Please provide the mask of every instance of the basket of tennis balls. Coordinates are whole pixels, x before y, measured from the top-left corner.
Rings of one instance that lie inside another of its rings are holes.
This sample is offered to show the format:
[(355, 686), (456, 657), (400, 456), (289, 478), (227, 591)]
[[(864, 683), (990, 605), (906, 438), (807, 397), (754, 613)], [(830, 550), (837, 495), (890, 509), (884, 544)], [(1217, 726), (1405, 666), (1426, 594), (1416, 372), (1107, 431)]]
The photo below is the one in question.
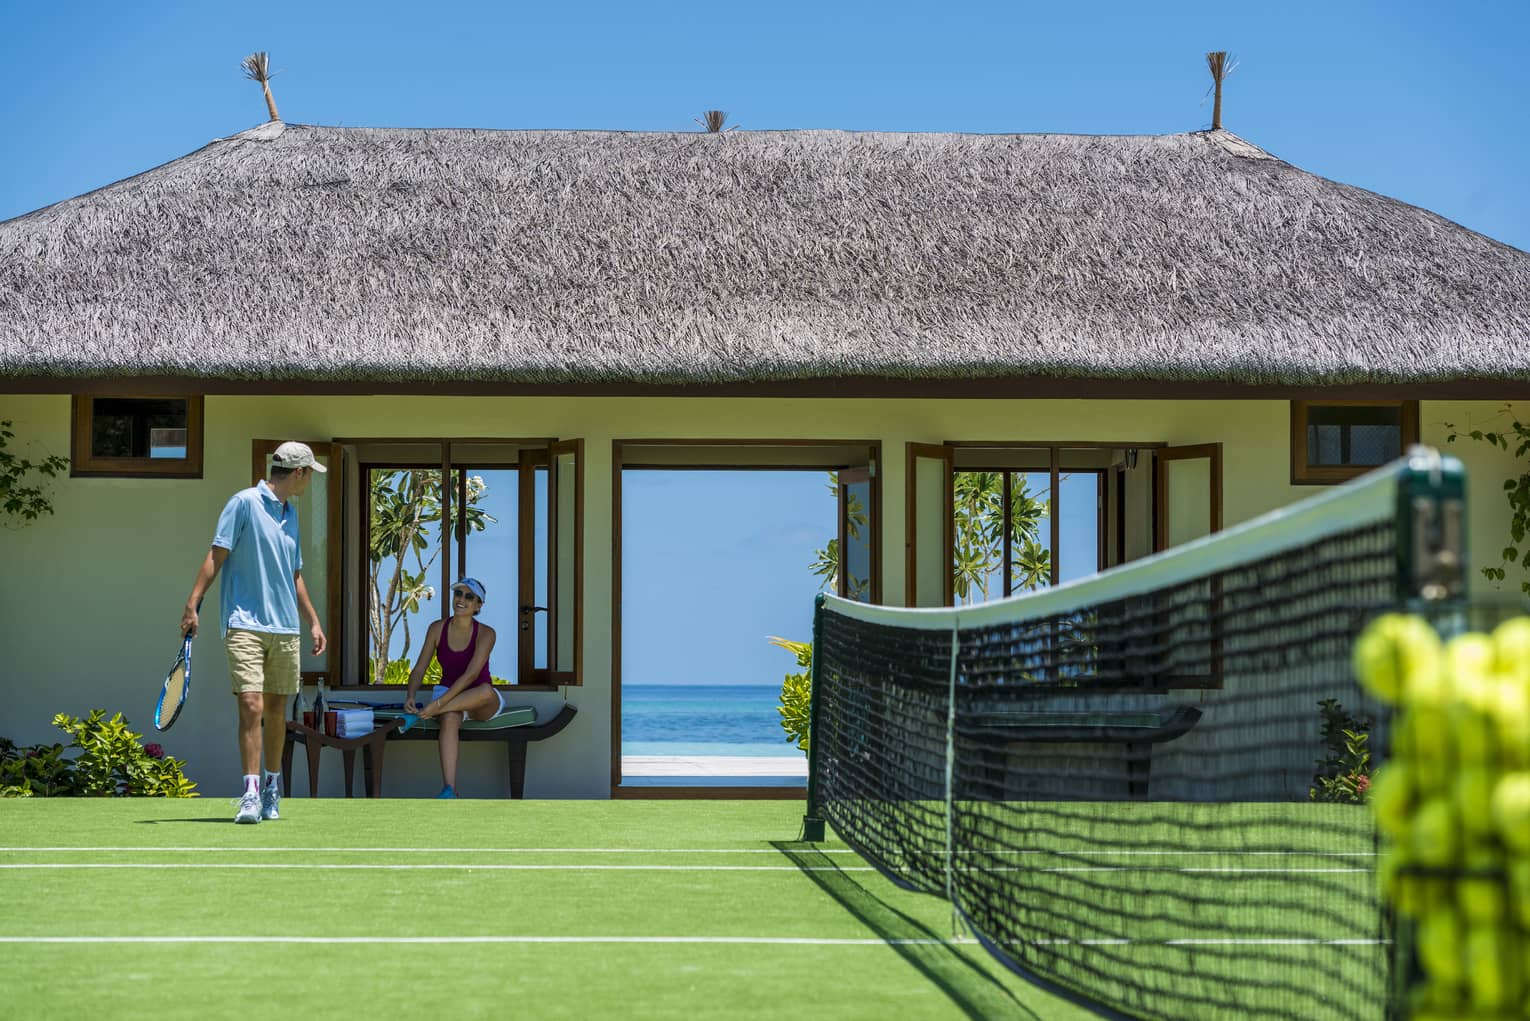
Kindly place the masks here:
[(1377, 697), (1395, 706), (1391, 757), (1374, 777), (1369, 796), (1378, 827), (1391, 841), (1377, 868), (1383, 894), (1412, 928), (1421, 981), (1410, 994), (1414, 1021), (1472, 1018), (1530, 1018), (1530, 734), (1530, 616), (1511, 616), (1488, 633), (1466, 632), (1444, 640), (1425, 617), (1393, 612), (1374, 619), (1359, 637), (1352, 651), (1357, 678)]

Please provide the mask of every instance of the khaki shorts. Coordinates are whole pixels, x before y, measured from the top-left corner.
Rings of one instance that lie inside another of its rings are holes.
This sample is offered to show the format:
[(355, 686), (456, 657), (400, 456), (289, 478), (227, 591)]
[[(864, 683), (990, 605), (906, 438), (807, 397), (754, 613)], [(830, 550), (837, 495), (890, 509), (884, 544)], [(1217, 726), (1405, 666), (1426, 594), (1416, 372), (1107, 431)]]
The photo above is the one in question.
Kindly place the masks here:
[(260, 692), (279, 695), (290, 695), (298, 692), (300, 677), (300, 636), (230, 629), (225, 639), (233, 693)]

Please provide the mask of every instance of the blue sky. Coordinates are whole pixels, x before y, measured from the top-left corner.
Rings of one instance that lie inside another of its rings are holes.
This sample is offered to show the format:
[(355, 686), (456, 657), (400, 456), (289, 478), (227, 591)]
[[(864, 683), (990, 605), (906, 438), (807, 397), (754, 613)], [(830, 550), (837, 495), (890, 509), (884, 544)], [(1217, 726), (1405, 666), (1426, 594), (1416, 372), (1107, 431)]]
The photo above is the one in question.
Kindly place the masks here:
[[(6, 97), (5, 142), (0, 147), (0, 219), (9, 218), (156, 166), (266, 119), (259, 88), (241, 77), (239, 60), (254, 49), (268, 50), (279, 73), (273, 85), (283, 118), (291, 122), (375, 126), (690, 130), (704, 108), (725, 108), (744, 129), (832, 128), (911, 131), (1157, 133), (1203, 129), (1211, 119), (1203, 52), (1229, 49), (1240, 62), (1226, 85), (1225, 126), (1306, 170), (1412, 202), (1516, 247), (1530, 249), (1530, 60), (1530, 3), (1494, 0), (1453, 5), (1408, 2), (1156, 3), (958, 3), (584, 4), (264, 2), (11, 3), (0, 4), (0, 94)], [(832, 529), (832, 502), (808, 479), (803, 490), (748, 524), (758, 584), (746, 592), (703, 578), (644, 599), (695, 600), (699, 612), (722, 598), (761, 599), (759, 637), (712, 637), (704, 621), (691, 632), (697, 647), (680, 650), (659, 614), (629, 627), (629, 651), (655, 668), (629, 664), (628, 678), (690, 677), (726, 657), (740, 675), (716, 680), (774, 680), (790, 662), (763, 644), (763, 634), (804, 628), (766, 606), (795, 604), (818, 529)], [(693, 530), (679, 552), (717, 556), (715, 536)], [(749, 506), (745, 488), (728, 497)]]
[(686, 130), (703, 108), (726, 108), (745, 129), (814, 127), (925, 131), (1130, 133), (1192, 130), (1210, 124), (1202, 52), (1228, 48), (1241, 62), (1227, 85), (1226, 126), (1305, 169), (1419, 204), (1520, 248), (1530, 247), (1530, 190), (1524, 188), (1530, 95), (1530, 6), (1519, 0), (1443, 4), (1410, 2), (1154, 3), (771, 3), (366, 3), (72, 2), (0, 4), (0, 94), (6, 97), (6, 143), (0, 147), (0, 218), (7, 218), (163, 163), (266, 118), (257, 87), (239, 77), (238, 61), (251, 50), (267, 49), (281, 70), (274, 87), (285, 120), (322, 124)]

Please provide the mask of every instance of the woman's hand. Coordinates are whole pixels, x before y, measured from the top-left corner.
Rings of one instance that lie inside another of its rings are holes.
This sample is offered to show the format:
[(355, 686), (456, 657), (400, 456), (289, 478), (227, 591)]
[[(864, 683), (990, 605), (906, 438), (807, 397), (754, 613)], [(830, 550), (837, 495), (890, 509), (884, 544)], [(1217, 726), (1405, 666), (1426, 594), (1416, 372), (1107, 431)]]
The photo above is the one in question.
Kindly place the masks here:
[(420, 706), (413, 696), (407, 696), (402, 708), (407, 713), (419, 715), (420, 711)]

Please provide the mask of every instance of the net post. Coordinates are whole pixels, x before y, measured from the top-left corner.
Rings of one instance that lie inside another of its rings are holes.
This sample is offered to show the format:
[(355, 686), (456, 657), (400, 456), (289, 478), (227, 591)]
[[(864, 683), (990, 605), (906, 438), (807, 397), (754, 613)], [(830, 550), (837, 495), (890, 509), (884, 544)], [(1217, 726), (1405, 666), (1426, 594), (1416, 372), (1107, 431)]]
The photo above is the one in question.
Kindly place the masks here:
[(810, 670), (809, 764), (806, 809), (803, 821), (803, 840), (807, 842), (822, 842), (825, 838), (825, 825), (818, 797), (818, 769), (819, 681), (822, 658), (820, 648), (825, 598), (822, 592), (815, 597), (814, 620), (812, 630), (813, 655)]
[(1397, 548), (1399, 591), (1405, 601), (1439, 605), (1465, 597), (1465, 566), (1468, 554), (1465, 524), (1465, 474), (1460, 461), (1444, 457), (1434, 448), (1416, 445), (1408, 450), (1408, 468), (1398, 488), (1398, 521), (1400, 532)]

